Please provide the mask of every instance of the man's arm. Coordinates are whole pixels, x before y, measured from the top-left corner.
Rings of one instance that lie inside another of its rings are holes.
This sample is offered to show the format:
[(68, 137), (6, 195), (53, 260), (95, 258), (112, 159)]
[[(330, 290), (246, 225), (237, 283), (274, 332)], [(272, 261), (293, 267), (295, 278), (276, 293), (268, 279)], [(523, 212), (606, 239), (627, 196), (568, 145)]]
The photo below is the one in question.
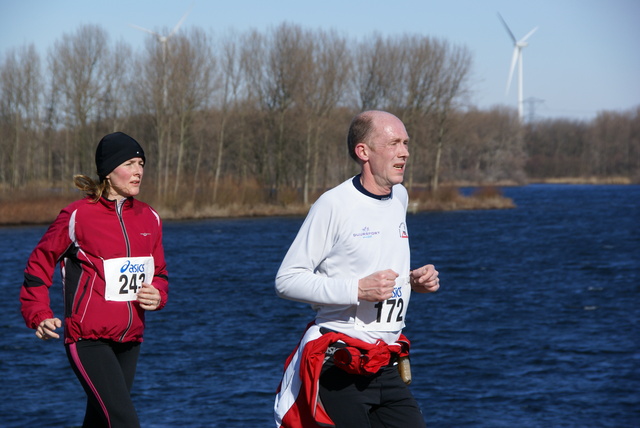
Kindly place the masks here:
[(340, 277), (330, 278), (319, 269), (331, 253), (338, 232), (335, 217), (331, 211), (331, 206), (320, 199), (311, 208), (308, 215), (284, 258), (276, 276), (275, 285), (276, 292), (279, 297), (311, 304), (328, 304), (347, 305), (356, 304), (358, 299), (358, 279)]

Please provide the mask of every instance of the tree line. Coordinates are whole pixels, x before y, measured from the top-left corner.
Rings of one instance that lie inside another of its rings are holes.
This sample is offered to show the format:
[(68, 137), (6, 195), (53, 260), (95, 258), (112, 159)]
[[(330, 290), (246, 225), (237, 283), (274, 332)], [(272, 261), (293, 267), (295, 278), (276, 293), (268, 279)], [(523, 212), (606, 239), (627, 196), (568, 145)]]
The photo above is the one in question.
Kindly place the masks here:
[(499, 106), (484, 111), (470, 105), (473, 57), (468, 48), (423, 35), (382, 36), (376, 33), (362, 40), (352, 40), (333, 30), (309, 30), (287, 22), (266, 31), (231, 32), (216, 38), (198, 27), (161, 39), (149, 37), (139, 53), (123, 42), (110, 43), (108, 32), (99, 25), (85, 25), (53, 42), (44, 58), (29, 44), (6, 51), (0, 63), (0, 193), (15, 193), (30, 187), (67, 188), (73, 174), (95, 175), (94, 150), (101, 136), (117, 130), (130, 134), (144, 146), (148, 161), (145, 184), (153, 189), (154, 198), (164, 203), (224, 204), (257, 200), (269, 202), (311, 202), (316, 194), (355, 173), (356, 166), (346, 153), (345, 134), (352, 116), (365, 109), (385, 109), (403, 119), (409, 133), (411, 157), (406, 179), (407, 187), (437, 189), (442, 183), (457, 182), (486, 183), (568, 176), (626, 177), (637, 181), (640, 177), (640, 108), (625, 112), (602, 112), (591, 123), (558, 119), (521, 125), (515, 109)]

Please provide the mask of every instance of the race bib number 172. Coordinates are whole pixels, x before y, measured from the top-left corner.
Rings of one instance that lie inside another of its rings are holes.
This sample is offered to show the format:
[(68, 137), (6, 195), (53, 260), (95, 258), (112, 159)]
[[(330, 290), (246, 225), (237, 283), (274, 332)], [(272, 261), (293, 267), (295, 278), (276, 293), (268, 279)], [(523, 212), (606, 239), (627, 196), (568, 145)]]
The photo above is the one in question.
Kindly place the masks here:
[(105, 299), (111, 301), (131, 301), (136, 300), (137, 293), (142, 287), (143, 282), (150, 283), (153, 277), (154, 269), (154, 264), (153, 257), (124, 257), (114, 259), (104, 260), (104, 269), (106, 285), (105, 290)]
[(392, 332), (402, 330), (405, 325), (404, 321), (411, 292), (410, 280), (409, 277), (398, 277), (393, 292), (392, 297), (382, 302), (376, 302), (360, 301), (356, 310), (355, 330), (381, 331), (387, 331)]

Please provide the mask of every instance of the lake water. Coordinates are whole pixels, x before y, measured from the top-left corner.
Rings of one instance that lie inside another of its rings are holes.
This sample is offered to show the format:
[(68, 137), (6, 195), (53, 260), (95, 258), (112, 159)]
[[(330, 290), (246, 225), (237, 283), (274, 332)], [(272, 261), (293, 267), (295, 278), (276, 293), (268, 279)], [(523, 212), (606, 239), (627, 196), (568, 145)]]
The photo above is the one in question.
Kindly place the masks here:
[[(517, 209), (416, 214), (407, 216), (414, 267), (430, 261), (439, 269), (442, 287), (438, 293), (412, 296), (405, 333), (412, 341), (413, 390), (431, 427), (640, 427), (640, 186), (589, 186), (533, 185), (505, 189), (505, 194), (514, 199)], [(170, 274), (170, 302), (163, 312), (149, 314), (133, 395), (143, 427), (272, 427), (273, 399), (285, 359), (313, 314), (308, 306), (276, 298), (272, 283), (280, 262), (303, 219), (295, 217), (165, 223), (165, 248)], [(86, 396), (67, 363), (62, 342), (37, 340), (19, 315), (18, 295), (26, 258), (45, 230), (44, 226), (0, 228), (0, 284), (2, 321), (0, 325), (0, 427), (68, 427), (81, 425)], [(52, 292), (54, 309), (60, 314), (60, 281)]]

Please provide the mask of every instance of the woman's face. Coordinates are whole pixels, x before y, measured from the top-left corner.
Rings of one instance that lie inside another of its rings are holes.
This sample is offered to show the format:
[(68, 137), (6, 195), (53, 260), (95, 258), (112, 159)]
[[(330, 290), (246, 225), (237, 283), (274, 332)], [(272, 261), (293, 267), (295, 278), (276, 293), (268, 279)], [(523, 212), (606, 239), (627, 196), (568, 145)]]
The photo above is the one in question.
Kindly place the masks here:
[(140, 157), (136, 157), (126, 161), (117, 167), (106, 177), (109, 181), (110, 187), (108, 199), (117, 200), (138, 195), (144, 171), (144, 160)]

